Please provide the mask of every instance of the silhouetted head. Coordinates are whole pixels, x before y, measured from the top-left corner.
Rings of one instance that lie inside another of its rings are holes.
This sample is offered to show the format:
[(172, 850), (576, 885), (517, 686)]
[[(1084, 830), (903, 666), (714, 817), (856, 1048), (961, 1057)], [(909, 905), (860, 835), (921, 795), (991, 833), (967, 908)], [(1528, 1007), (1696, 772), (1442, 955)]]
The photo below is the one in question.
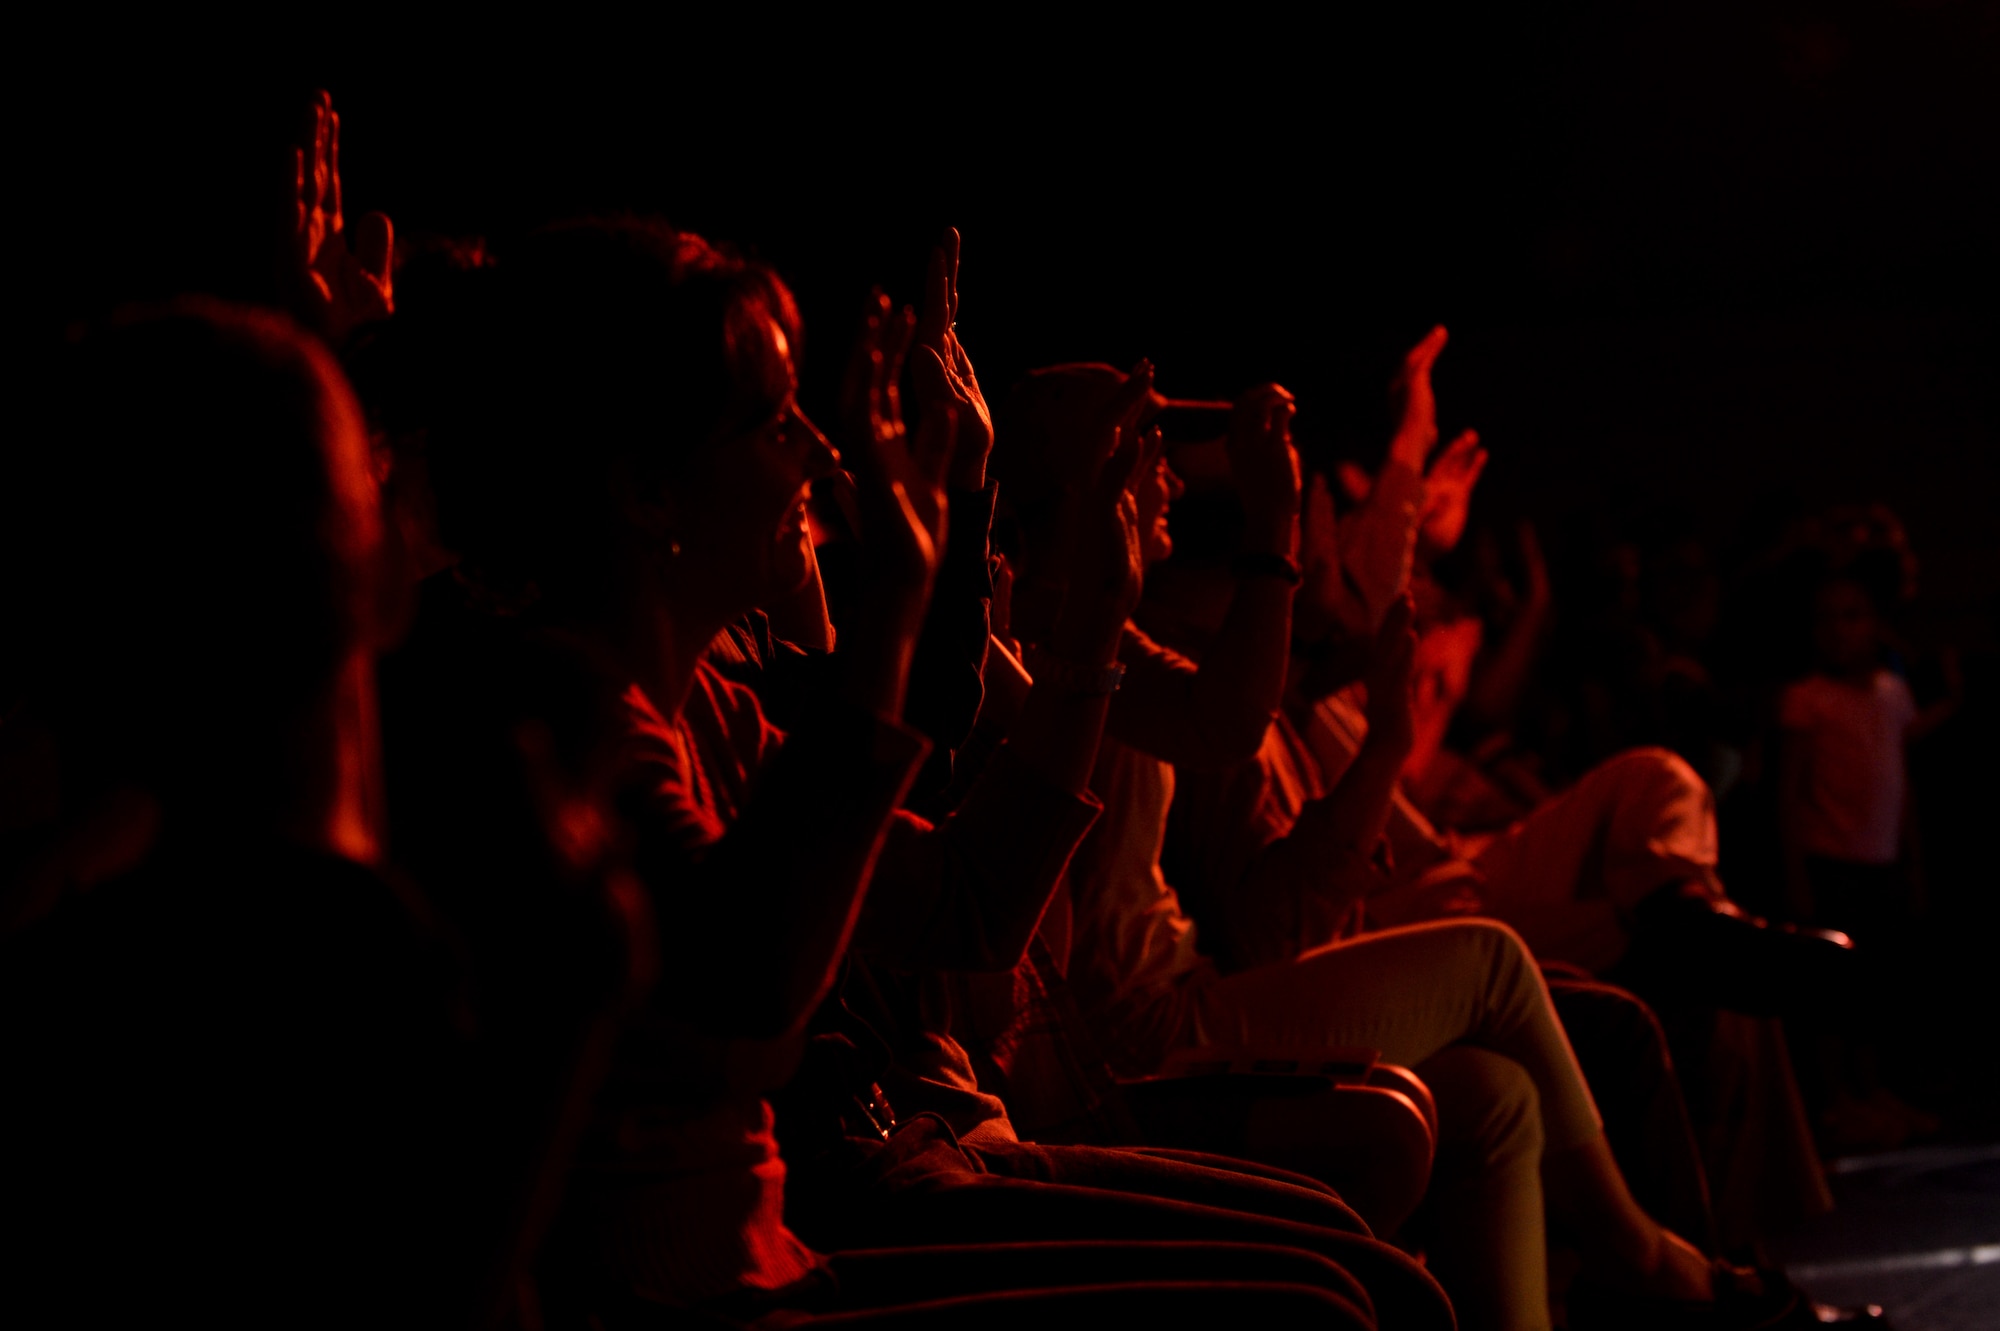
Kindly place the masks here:
[(1855, 577), (1836, 574), (1821, 580), (1814, 598), (1814, 645), (1823, 666), (1837, 674), (1856, 674), (1874, 668), (1880, 661), (1881, 627), (1876, 604), (1866, 584)]
[(360, 416), (339, 369), (321, 346), (281, 318), (209, 301), (189, 300), (121, 315), (71, 348), (53, 386), (47, 432), (8, 479), (6, 601), (25, 696), (48, 715), (60, 736), (66, 795), (104, 783), (135, 783), (167, 800), (227, 801), (247, 818), (260, 818), (327, 777), (323, 722), (339, 681), (379, 638), (381, 528)]
[(729, 257), (692, 235), (637, 221), (572, 223), (540, 233), (480, 278), (480, 291), (459, 310), (452, 363), (444, 368), (445, 397), (434, 412), (430, 453), (442, 536), (483, 584), (526, 601), (550, 597), (576, 608), (640, 582), (656, 583), (707, 614), (727, 617), (757, 604), (778, 581), (782, 530), (793, 524), (811, 479), (831, 473), (839, 459), (796, 408), (794, 357), (801, 329), (791, 295), (771, 270)]

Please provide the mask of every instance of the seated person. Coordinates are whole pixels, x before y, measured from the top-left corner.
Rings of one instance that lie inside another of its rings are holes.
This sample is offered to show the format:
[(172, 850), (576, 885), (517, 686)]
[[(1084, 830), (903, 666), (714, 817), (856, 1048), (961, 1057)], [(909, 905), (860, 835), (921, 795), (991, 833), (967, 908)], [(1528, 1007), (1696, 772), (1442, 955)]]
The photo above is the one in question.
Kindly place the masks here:
[[(1456, 1215), (1457, 1227), (1431, 1254), (1469, 1325), (1545, 1325), (1541, 1223), (1544, 1179), (1553, 1209), (1576, 1229), (1601, 1277), (1640, 1292), (1699, 1301), (1715, 1296), (1707, 1260), (1636, 1207), (1610, 1155), (1593, 1104), (1526, 949), (1503, 927), (1466, 922), (1355, 938), (1283, 963), (1225, 977), (1196, 950), (1194, 931), (1159, 871), (1158, 852), (1177, 768), (1241, 764), (1270, 733), (1284, 684), (1300, 483), (1289, 443), (1290, 396), (1272, 387), (1241, 402), (1231, 438), (1231, 461), (1246, 498), (1245, 556), (1210, 657), (1199, 669), (1128, 627), (1121, 652), (1129, 683), (1114, 701), (1107, 730), (1132, 756), (1109, 769), (1104, 797), (1118, 841), (1072, 876), (1076, 918), (1068, 970), (1108, 1052), (1132, 1071), (1145, 1071), (1171, 1048), (1212, 1043), (1303, 1046), (1364, 1045), (1417, 1069), (1439, 1095), (1441, 1127), (1450, 1101), (1494, 1151)], [(1048, 613), (1040, 598), (1063, 576), (1059, 519), (1096, 444), (1079, 426), (1126, 388), (1125, 376), (1105, 366), (1064, 366), (1029, 377), (1003, 411), (996, 467), (1020, 524), (1022, 557), (1012, 629), (1029, 645), (1031, 675)], [(1308, 813), (1285, 856), (1320, 873), (1363, 881), (1409, 737), (1379, 725), (1377, 740), (1340, 790)], [(1385, 631), (1403, 647), (1378, 654), (1377, 722), (1408, 717), (1408, 606), (1392, 614)], [(1142, 479), (1141, 532), (1151, 559), (1165, 555), (1164, 509), (1176, 483), (1157, 459)]]
[[(982, 947), (1033, 926), (997, 916), (988, 940), (964, 902), (1008, 875), (1051, 881), (1095, 810), (1074, 781), (1040, 772), (1031, 756), (990, 768), (993, 795), (968, 800), (962, 823), (934, 829), (891, 818), (924, 757), (925, 743), (898, 720), (945, 519), (940, 491), (954, 427), (947, 410), (906, 434), (884, 387), (885, 311), (875, 314), (861, 348), (863, 600), (842, 641), (838, 687), (786, 733), (704, 659), (713, 641), (769, 592), (805, 486), (838, 462), (793, 397), (797, 314), (770, 271), (724, 257), (698, 238), (631, 222), (571, 224), (539, 235), (464, 293), (461, 357), (432, 417), (431, 458), (444, 543), (461, 554), (462, 605), (433, 612), (412, 643), (388, 738), (397, 843), (420, 846), (435, 875), (451, 873), (448, 829), (463, 825), (449, 778), (450, 746), (424, 734), (465, 683), (514, 701), (549, 682), (519, 638), (563, 644), (617, 688), (609, 715), (589, 689), (571, 688), (524, 729), (502, 709), (492, 721), (557, 758), (596, 747), (614, 751), (612, 799), (630, 830), (636, 885), (653, 918), (659, 980), (618, 1044), (551, 1247), (549, 1301), (620, 1324), (683, 1308), (739, 1320), (897, 1306), (898, 1324), (996, 1316), (940, 1297), (1029, 1289), (1006, 1307), (1109, 1296), (1047, 1289), (1089, 1282), (1143, 1308), (1149, 1284), (1176, 1270), (1213, 1307), (1221, 1280), (1276, 1316), (1308, 1304), (1343, 1324), (1368, 1324), (1369, 1291), (1307, 1244), (1176, 1248), (1177, 1268), (1141, 1243), (981, 1253), (968, 1229), (936, 1235), (955, 1251), (822, 1257), (793, 1232), (768, 1096), (798, 1068), (812, 1015), (854, 937), (882, 935), (907, 946)], [(863, 890), (891, 859), (884, 833), (915, 841), (927, 872), (898, 875), (903, 909), (883, 912)], [(1015, 855), (975, 865), (956, 852), (968, 825), (1004, 812), (1018, 819)], [(1102, 700), (1056, 697), (1044, 724), (1059, 728)], [(923, 1118), (899, 1142), (951, 1145)], [(1198, 1230), (1173, 1233), (1154, 1223), (1130, 1239), (1209, 1237)], [(467, 892), (453, 894), (473, 921), (494, 912)], [(1267, 1232), (1314, 1237), (1310, 1226), (1269, 1221)], [(1122, 1237), (1079, 1213), (1092, 1238)], [(1075, 1232), (992, 1237), (1075, 1239)]]
[(191, 299), (163, 309), (126, 313), (73, 348), (52, 386), (48, 434), (11, 469), (5, 487), (11, 673), (57, 748), (64, 820), (84, 838), (48, 911), (7, 940), (0, 964), (0, 1062), (6, 1077), (0, 1192), (15, 1263), (3, 1296), (12, 1320), (121, 1325), (188, 1315), (221, 1325), (465, 1324), (492, 1305), (505, 1237), (462, 1203), (483, 1165), (461, 1136), (476, 1067), (452, 955), (413, 888), (382, 876), (371, 661), (393, 626), (381, 529), (360, 415), (332, 358), (281, 317)]

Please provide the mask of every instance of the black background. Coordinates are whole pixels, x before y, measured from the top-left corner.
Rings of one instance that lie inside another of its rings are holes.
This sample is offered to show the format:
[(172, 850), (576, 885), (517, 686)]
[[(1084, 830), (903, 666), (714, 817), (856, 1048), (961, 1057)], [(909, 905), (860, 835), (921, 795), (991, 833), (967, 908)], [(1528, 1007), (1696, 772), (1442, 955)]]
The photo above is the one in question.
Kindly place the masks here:
[(1839, 6), (1641, 4), (1436, 10), (1401, 19), (1320, 13), (910, 15), (876, 27), (745, 12), (728, 28), (696, 24), (676, 9), (621, 23), (536, 15), (511, 28), (464, 16), (462, 30), (355, 41), (356, 15), (328, 20), (342, 42), (302, 39), (247, 58), (219, 31), (201, 55), (131, 39), (101, 60), (87, 31), (22, 48), (16, 65), (37, 82), (15, 118), (27, 154), (28, 312), (43, 324), (177, 286), (225, 287), (267, 193), (293, 106), (317, 82), (342, 109), (350, 210), (386, 209), (402, 231), (507, 236), (565, 213), (626, 209), (657, 213), (772, 261), (796, 287), (808, 318), (807, 403), (824, 402), (858, 304), (872, 282), (914, 298), (926, 246), (947, 222), (966, 235), (961, 330), (992, 392), (1038, 362), (1152, 357), (1168, 392), (1223, 395), (1271, 378), (1297, 390), (1310, 451), (1379, 456), (1384, 388), (1402, 348), (1440, 320), (1454, 333), (1437, 375), (1444, 428), (1479, 427), (1494, 454), (1479, 504), (1482, 519), (1579, 512), (1628, 523), (1666, 507), (1726, 548), (1751, 508), (1879, 498), (1904, 513), (1925, 564), (1925, 622), (1966, 645), (1989, 644), (1999, 573), (1992, 298), (2000, 128), (2000, 5), (1938, 2)]

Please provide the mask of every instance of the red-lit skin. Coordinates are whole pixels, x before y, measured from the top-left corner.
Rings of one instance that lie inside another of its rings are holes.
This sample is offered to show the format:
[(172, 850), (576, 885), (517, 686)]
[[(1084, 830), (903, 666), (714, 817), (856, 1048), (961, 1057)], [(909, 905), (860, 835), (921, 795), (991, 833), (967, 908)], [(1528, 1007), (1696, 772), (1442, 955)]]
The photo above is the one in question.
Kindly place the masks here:
[[(797, 589), (807, 576), (804, 506), (811, 482), (838, 471), (841, 458), (788, 392), (780, 408), (757, 429), (720, 447), (695, 492), (675, 497), (676, 521), (668, 539), (681, 547), (677, 555), (669, 544), (669, 559), (677, 588), (714, 606), (709, 616), (724, 623), (752, 607), (773, 588)], [(765, 319), (764, 331), (789, 369), (791, 362), (789, 342), (774, 320)]]
[(1143, 557), (1148, 568), (1169, 558), (1174, 551), (1168, 521), (1171, 504), (1185, 494), (1186, 487), (1162, 454), (1150, 470), (1142, 473), (1135, 485), (1135, 497), (1138, 507), (1138, 521)]

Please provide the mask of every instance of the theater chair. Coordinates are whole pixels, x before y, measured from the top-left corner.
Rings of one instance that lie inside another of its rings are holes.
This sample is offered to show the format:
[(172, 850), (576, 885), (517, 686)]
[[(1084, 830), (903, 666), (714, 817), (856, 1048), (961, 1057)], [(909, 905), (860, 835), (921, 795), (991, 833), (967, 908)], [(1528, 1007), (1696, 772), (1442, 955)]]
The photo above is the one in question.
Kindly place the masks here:
[(1436, 1107), (1427, 1086), (1409, 1069), (1381, 1062), (1373, 1049), (1275, 1050), (1215, 1047), (1177, 1052), (1156, 1076), (1119, 1081), (1117, 1090), (1137, 1126), (1137, 1144), (1231, 1156), (1315, 1177), (1334, 1187), (1380, 1237), (1392, 1237), (1415, 1210), (1429, 1183), (1437, 1139)]

